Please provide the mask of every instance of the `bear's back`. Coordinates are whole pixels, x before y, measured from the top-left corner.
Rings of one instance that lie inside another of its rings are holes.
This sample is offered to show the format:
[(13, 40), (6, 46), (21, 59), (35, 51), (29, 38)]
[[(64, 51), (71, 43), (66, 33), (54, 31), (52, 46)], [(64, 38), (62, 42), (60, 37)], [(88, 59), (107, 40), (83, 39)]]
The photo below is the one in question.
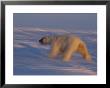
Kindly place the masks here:
[(54, 36), (53, 42), (54, 41), (59, 40), (59, 41), (61, 44), (61, 52), (63, 52), (67, 49), (69, 44), (69, 40), (75, 36), (73, 35), (58, 35)]

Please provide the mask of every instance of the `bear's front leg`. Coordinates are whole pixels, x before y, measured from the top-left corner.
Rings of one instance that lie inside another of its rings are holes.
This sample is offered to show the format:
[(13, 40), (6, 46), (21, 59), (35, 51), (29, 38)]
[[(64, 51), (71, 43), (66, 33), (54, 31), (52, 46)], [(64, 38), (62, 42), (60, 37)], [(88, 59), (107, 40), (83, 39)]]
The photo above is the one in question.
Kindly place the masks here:
[(58, 41), (54, 41), (52, 44), (51, 53), (50, 51), (49, 57), (51, 58), (55, 58), (60, 52), (61, 45), (60, 41), (56, 40)]

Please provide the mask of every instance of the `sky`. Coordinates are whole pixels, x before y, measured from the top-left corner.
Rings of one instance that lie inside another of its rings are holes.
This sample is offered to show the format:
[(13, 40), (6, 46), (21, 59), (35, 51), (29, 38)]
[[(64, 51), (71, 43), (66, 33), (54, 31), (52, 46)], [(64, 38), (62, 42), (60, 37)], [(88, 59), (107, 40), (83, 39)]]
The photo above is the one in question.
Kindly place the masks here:
[(14, 13), (13, 18), (13, 23), (14, 27), (29, 27), (44, 28), (59, 29), (66, 29), (70, 30), (69, 29), (90, 30), (95, 31), (97, 28), (97, 14), (95, 13)]

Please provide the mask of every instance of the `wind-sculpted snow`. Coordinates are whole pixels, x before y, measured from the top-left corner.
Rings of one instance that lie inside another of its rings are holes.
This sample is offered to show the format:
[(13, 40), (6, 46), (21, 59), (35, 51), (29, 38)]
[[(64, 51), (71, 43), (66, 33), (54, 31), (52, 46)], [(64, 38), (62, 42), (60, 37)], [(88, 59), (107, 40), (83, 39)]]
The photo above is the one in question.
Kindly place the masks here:
[[(96, 32), (89, 32), (81, 30), (76, 31), (76, 30), (73, 29), (70, 31), (62, 29), (57, 29), (39, 28), (35, 28), (17, 27), (19, 28), (14, 28), (14, 75), (96, 75), (97, 73), (97, 36)], [(50, 46), (47, 45), (47, 46), (40, 45), (38, 41), (42, 36), (49, 35), (55, 35), (58, 34), (74, 34), (80, 37), (87, 43), (87, 46), (92, 56), (93, 62), (91, 63), (89, 63), (82, 58), (82, 56), (76, 53), (70, 62), (63, 62), (62, 58), (60, 57), (58, 57), (54, 59), (48, 58), (48, 55), (50, 51)]]

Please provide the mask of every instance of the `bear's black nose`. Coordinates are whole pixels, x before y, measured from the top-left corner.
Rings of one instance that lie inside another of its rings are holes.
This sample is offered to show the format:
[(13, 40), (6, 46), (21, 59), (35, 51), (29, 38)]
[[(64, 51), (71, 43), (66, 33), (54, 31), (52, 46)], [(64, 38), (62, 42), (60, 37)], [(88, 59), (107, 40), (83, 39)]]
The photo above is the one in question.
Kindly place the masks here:
[(39, 42), (42, 43), (43, 43), (43, 39), (40, 39)]

